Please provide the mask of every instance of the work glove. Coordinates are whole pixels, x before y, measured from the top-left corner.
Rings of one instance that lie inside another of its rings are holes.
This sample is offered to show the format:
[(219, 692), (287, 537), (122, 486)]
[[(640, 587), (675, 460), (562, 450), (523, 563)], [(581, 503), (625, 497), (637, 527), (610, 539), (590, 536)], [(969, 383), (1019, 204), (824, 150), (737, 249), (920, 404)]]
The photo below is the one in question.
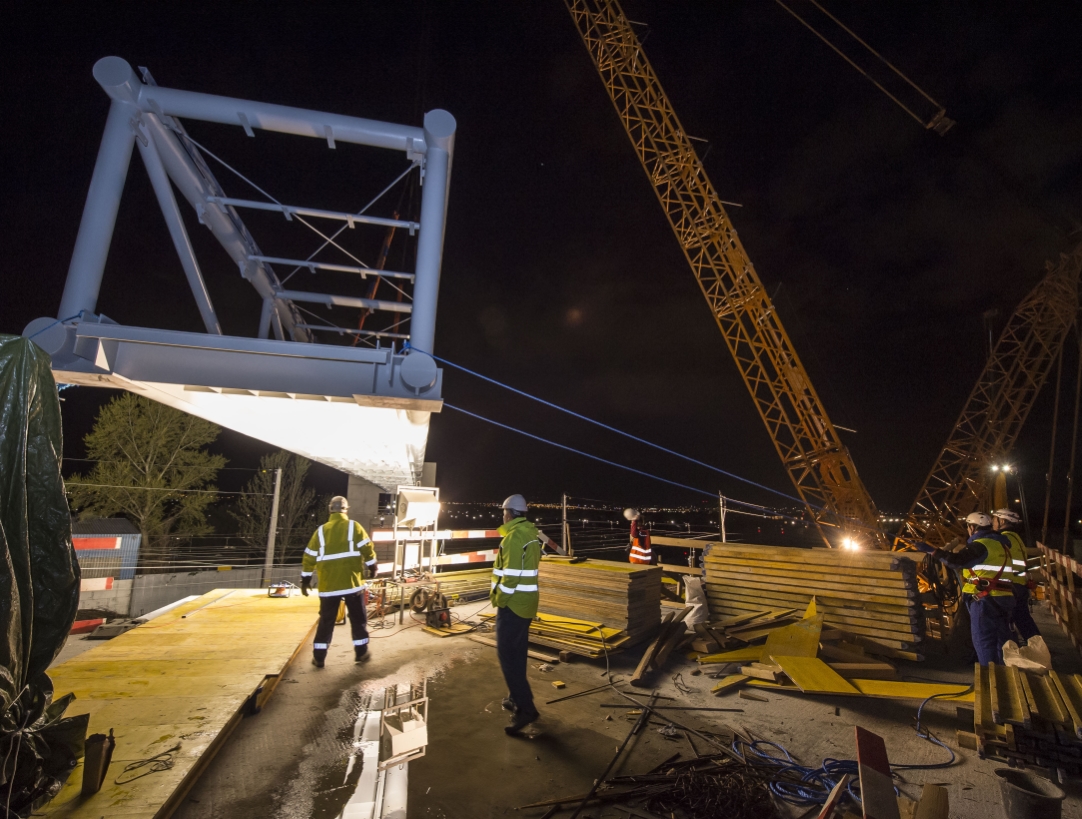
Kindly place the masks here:
[(307, 576), (302, 578), (301, 583), (301, 589), (302, 595), (306, 597), (309, 596), (309, 592), (311, 584), (311, 576)]

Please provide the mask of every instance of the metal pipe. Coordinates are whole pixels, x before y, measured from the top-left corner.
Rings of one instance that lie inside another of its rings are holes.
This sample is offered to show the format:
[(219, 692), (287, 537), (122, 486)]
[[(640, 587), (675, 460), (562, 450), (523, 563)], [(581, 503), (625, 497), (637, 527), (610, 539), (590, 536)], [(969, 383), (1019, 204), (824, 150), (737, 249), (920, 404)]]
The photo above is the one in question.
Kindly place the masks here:
[(424, 125), (427, 148), (423, 171), (423, 186), (420, 219), (421, 226), (418, 236), (413, 302), (414, 308), (411, 324), (411, 345), (425, 352), (433, 353), (440, 272), (446, 216), (446, 207), (456, 123), (454, 117), (444, 110), (434, 110), (425, 114)]
[[(143, 111), (220, 123), (242, 127), (251, 135), (254, 128), (326, 140), (330, 146), (337, 142), (346, 142), (404, 151), (418, 155), (425, 153), (425, 132), (419, 128), (305, 109), (147, 85), (139, 83), (131, 100)], [(120, 57), (113, 56), (100, 59), (94, 69), (96, 78), (100, 73), (109, 77), (134, 75), (130, 65)]]
[(148, 137), (144, 126), (140, 124), (139, 150), (179, 258), (208, 333), (221, 335), (222, 331), (197, 261), (168, 177), (154, 142)]
[(265, 262), (305, 268), (342, 272), (359, 273), (364, 280), (370, 275), (379, 277), (404, 279), (410, 281), (415, 280), (415, 275), (410, 273), (389, 271), (385, 271), (374, 268), (311, 261), (259, 255), (249, 255), (248, 259), (252, 261)]
[(271, 572), (275, 550), (282, 477), (283, 468), (276, 468), (275, 484), (270, 519), (267, 545), (266, 549), (263, 581), (264, 585), (269, 585), (271, 581)]
[(87, 196), (60, 304), (58, 318), (64, 319), (84, 311), (94, 313), (132, 152), (134, 133), (130, 123), (138, 113), (135, 107), (115, 98), (111, 103)]
[(1082, 397), (1082, 326), (1076, 320), (1075, 328), (1078, 345), (1078, 362), (1076, 376), (1074, 410), (1069, 461), (1067, 472), (1067, 490), (1064, 532), (1061, 551), (1066, 554), (1068, 550), (1068, 542), (1070, 538), (1070, 531), (1075, 473), (1075, 464), (1077, 451), (1080, 404)]
[(410, 338), (408, 334), (394, 333), (357, 329), (343, 328), (331, 325), (321, 325), (306, 323), (301, 323), (296, 326), (307, 329), (314, 330), (318, 330), (358, 336), (367, 336), (379, 338), (406, 339)]
[(270, 333), (271, 318), (274, 311), (274, 298), (263, 298), (258, 333), (258, 337), (264, 339), (268, 338)]
[(1045, 477), (1046, 487), (1046, 493), (1043, 520), (1041, 534), (1041, 543), (1047, 546), (1047, 540), (1054, 469), (1058, 422), (1060, 403), (1060, 395), (1062, 376), (1063, 350), (1062, 346), (1057, 361), (1056, 384), (1053, 402), (1053, 416), (1051, 434), (1050, 454), (1048, 470)]
[(378, 300), (292, 290), (279, 290), (276, 294), (277, 298), (303, 302), (324, 304), (329, 307), (336, 306), (363, 308), (402, 313), (411, 313), (413, 308), (411, 304), (384, 300)]
[(292, 215), (309, 216), (347, 222), (352, 229), (354, 223), (368, 224), (389, 227), (404, 227), (412, 232), (420, 228), (420, 223), (397, 219), (368, 216), (344, 212), (276, 204), (272, 202), (265, 202), (220, 196), (207, 197), (207, 201), (224, 205), (283, 213), (289, 220)]

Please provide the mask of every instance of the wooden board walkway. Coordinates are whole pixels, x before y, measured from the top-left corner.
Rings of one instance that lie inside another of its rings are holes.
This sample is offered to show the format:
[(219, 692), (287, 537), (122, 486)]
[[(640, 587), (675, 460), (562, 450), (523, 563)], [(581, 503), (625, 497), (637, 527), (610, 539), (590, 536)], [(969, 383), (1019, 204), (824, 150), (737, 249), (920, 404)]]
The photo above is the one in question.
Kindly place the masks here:
[[(114, 732), (116, 747), (102, 791), (88, 798), (81, 797), (82, 763), (73, 771), (64, 789), (42, 812), (46, 817), (96, 819), (105, 816), (126, 819), (163, 819), (172, 814), (241, 718), (261, 707), (315, 627), (318, 614), (318, 597), (268, 598), (265, 589), (216, 589), (116, 638), (109, 640), (48, 671), (57, 697), (73, 691), (77, 698), (65, 715), (90, 714), (89, 734)], [(117, 786), (114, 781), (128, 764), (164, 753), (179, 743), (180, 749), (172, 753), (173, 766)]]

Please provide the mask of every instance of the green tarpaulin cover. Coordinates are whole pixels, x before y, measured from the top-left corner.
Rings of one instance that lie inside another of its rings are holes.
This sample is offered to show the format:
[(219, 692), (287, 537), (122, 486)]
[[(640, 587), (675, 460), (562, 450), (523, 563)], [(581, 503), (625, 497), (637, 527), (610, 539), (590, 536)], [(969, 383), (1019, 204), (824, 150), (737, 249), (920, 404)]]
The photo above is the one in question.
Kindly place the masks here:
[(71, 695), (53, 701), (52, 684), (45, 672), (63, 645), (77, 612), (80, 574), (71, 538), (70, 516), (61, 473), (62, 445), (60, 403), (47, 354), (27, 339), (0, 334), (0, 760), (0, 816), (26, 816), (57, 793), (82, 753), (88, 717), (62, 718)]

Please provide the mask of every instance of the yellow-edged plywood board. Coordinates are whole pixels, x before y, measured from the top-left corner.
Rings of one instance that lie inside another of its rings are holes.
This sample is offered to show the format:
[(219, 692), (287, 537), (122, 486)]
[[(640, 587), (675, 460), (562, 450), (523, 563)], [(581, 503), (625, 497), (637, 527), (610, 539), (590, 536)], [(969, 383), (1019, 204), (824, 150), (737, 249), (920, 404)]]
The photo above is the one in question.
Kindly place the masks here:
[[(77, 695), (66, 716), (90, 713), (89, 733), (114, 733), (116, 745), (103, 789), (91, 797), (81, 797), (82, 763), (72, 773), (65, 787), (43, 811), (42, 816), (87, 819), (110, 817), (163, 819), (172, 813), (233, 728), (252, 706), (261, 706), (316, 625), (318, 598), (269, 598), (265, 590), (218, 590), (181, 606), (49, 670), (57, 698), (71, 691)], [(173, 767), (118, 785), (114, 783), (127, 764), (169, 752)]]

